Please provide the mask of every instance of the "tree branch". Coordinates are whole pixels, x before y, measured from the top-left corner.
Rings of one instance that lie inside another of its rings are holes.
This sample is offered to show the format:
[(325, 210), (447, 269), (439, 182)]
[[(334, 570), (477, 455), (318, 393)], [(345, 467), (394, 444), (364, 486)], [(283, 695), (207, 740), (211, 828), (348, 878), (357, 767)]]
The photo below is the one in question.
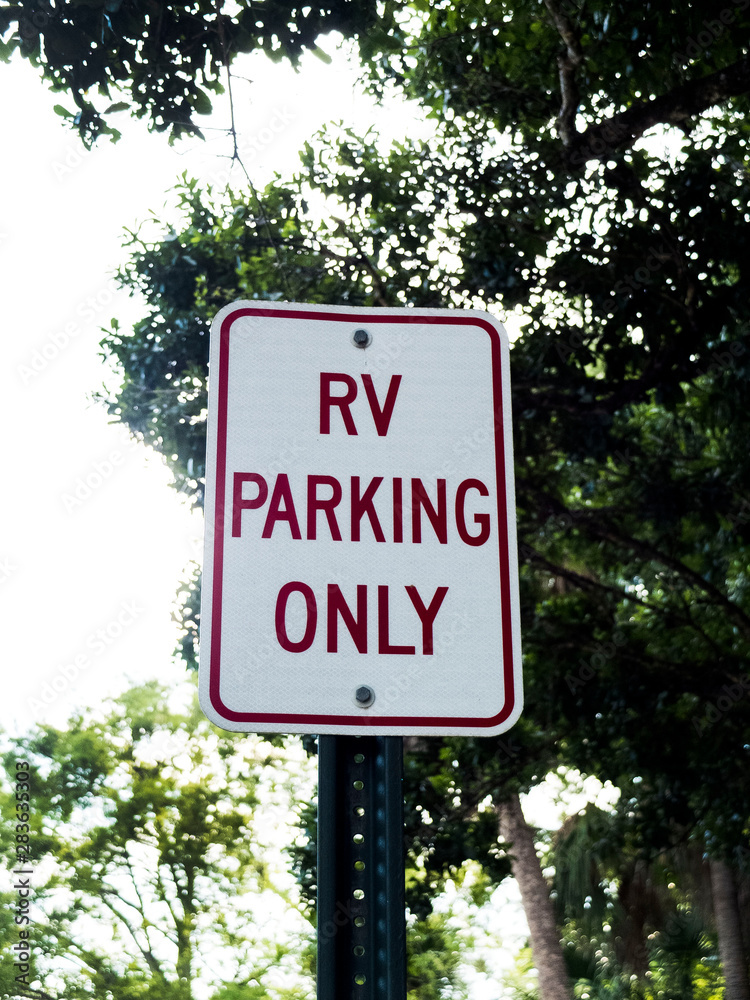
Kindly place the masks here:
[[(177, 927), (180, 919), (176, 913), (166, 892), (166, 887), (162, 878), (159, 866), (157, 866), (157, 874), (155, 886), (157, 897), (160, 901), (164, 902), (170, 914), (174, 926)], [(165, 934), (166, 937), (177, 947), (177, 937)]]
[[(700, 587), (732, 615), (747, 635), (750, 621), (742, 610), (716, 587), (682, 562), (667, 555), (655, 547), (616, 530), (611, 525), (601, 528), (589, 512), (580, 510), (572, 511), (544, 496), (553, 509), (556, 514), (574, 517), (583, 528), (593, 537), (631, 548), (653, 561), (657, 562)], [(661, 613), (663, 608), (645, 600), (634, 593), (617, 588), (553, 563), (527, 543), (525, 549), (533, 561), (570, 582), (581, 589), (611, 594), (619, 599), (630, 601), (652, 611)], [(683, 616), (670, 607), (669, 613), (678, 621), (697, 632), (716, 653), (723, 652), (717, 643), (706, 634), (687, 608)], [(684, 598), (680, 595), (681, 601), (685, 607)]]
[(555, 575), (559, 576), (582, 590), (596, 593), (612, 595), (619, 600), (629, 601), (642, 606), (652, 611), (660, 611), (659, 606), (651, 604), (633, 593), (607, 584), (598, 579), (583, 575), (576, 571), (560, 565), (548, 559), (531, 546), (525, 543), (524, 550), (533, 561)]
[(566, 47), (565, 54), (558, 56), (558, 62), (561, 97), (561, 106), (557, 121), (558, 131), (566, 147), (572, 146), (578, 134), (575, 123), (575, 119), (579, 103), (580, 95), (575, 72), (583, 60), (583, 53), (578, 34), (569, 19), (560, 8), (555, 0), (545, 0), (545, 4), (552, 18), (554, 24)]
[(650, 560), (661, 564), (701, 590), (727, 611), (744, 633), (750, 639), (750, 617), (715, 585), (693, 570), (679, 559), (670, 556), (654, 546), (620, 531), (611, 525), (607, 528), (600, 528), (595, 524), (589, 526), (592, 535), (601, 539), (624, 545), (645, 556)]
[(606, 160), (617, 150), (630, 148), (645, 131), (658, 124), (684, 126), (694, 117), (714, 106), (725, 102), (750, 90), (750, 57), (746, 57), (725, 68), (676, 88), (665, 94), (643, 101), (636, 102), (625, 110), (598, 124), (590, 126), (584, 133), (575, 133), (569, 142), (561, 135), (566, 146), (566, 157), (572, 166), (581, 167), (590, 159)]
[(143, 946), (137, 937), (136, 930), (126, 916), (112, 903), (107, 898), (108, 893), (102, 893), (101, 899), (104, 904), (122, 924), (128, 931), (133, 941), (145, 960), (152, 973), (159, 978), (162, 983), (166, 983), (167, 980), (159, 963), (150, 948)]
[[(688, 566), (680, 559), (669, 555), (650, 543), (621, 530), (613, 523), (606, 520), (601, 524), (601, 512), (596, 509), (586, 510), (582, 509), (570, 510), (547, 494), (537, 494), (537, 498), (546, 501), (547, 508), (559, 516), (566, 515), (572, 518), (594, 538), (621, 546), (644, 557), (649, 561), (658, 563), (675, 573), (685, 581), (697, 587), (716, 603), (725, 609), (746, 636), (750, 638), (750, 617), (734, 602), (715, 585)], [(561, 575), (565, 575), (582, 587), (600, 587), (615, 593), (616, 589), (565, 570)], [(636, 600), (635, 595), (627, 594), (627, 599)], [(540, 561), (545, 562), (544, 557), (535, 552)]]
[[(131, 882), (138, 900), (138, 905), (132, 904), (141, 917), (145, 918), (146, 911), (146, 907), (137, 881), (136, 874), (126, 847), (125, 850), (125, 862), (130, 875)], [(152, 954), (153, 948), (151, 938), (149, 934), (149, 926), (146, 920), (143, 919), (142, 928), (148, 951)]]
[(53, 995), (41, 989), (29, 986), (25, 988), (29, 991), (25, 996), (29, 998), (39, 998), (39, 1000), (63, 1000), (59, 995)]

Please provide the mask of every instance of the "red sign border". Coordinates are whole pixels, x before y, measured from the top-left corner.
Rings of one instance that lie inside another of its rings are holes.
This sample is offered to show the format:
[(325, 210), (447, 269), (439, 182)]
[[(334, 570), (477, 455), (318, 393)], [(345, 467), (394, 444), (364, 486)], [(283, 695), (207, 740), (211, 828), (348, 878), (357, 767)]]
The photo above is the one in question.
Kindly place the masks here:
[(216, 484), (214, 515), (214, 542), (209, 679), (209, 699), (214, 710), (224, 721), (245, 724), (281, 725), (277, 732), (286, 732), (282, 724), (365, 727), (439, 727), (444, 730), (490, 728), (499, 726), (510, 717), (516, 705), (510, 574), (509, 540), (507, 532), (501, 535), (500, 553), (501, 608), (503, 668), (506, 698), (501, 711), (491, 718), (339, 715), (237, 712), (222, 703), (220, 687), (221, 637), (225, 513), (227, 420), (229, 385), (229, 352), (231, 328), (235, 321), (246, 316), (324, 321), (331, 323), (366, 324), (388, 323), (433, 325), (476, 326), (487, 332), (491, 340), (497, 493), (498, 526), (508, 524), (504, 430), (504, 422), (496, 416), (504, 414), (501, 343), (498, 332), (492, 324), (476, 316), (420, 314), (396, 315), (392, 312), (333, 312), (241, 306), (225, 315), (221, 325), (218, 382), (216, 391), (217, 427)]

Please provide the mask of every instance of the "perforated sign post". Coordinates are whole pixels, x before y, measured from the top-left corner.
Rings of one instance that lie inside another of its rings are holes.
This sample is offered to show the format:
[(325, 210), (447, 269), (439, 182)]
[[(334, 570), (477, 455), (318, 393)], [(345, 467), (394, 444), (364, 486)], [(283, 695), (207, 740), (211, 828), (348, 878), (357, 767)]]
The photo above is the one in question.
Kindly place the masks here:
[(503, 327), (486, 313), (471, 311), (339, 307), (244, 301), (221, 310), (212, 326), (206, 484), (206, 542), (202, 590), (200, 687), (202, 708), (215, 724), (234, 731), (320, 734), (319, 843), (319, 998), (403, 997), (403, 869), (401, 857), (400, 737), (407, 735), (495, 735), (509, 728), (522, 711), (508, 344)]

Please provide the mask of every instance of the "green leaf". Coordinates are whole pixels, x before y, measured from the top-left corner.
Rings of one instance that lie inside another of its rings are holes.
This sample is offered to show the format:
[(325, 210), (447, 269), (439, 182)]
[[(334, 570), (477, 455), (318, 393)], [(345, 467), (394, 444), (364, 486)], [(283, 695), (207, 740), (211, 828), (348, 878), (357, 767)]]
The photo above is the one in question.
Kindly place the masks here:
[(0, 39), (0, 60), (7, 63), (10, 59), (14, 51), (18, 46), (17, 40), (12, 37), (7, 43)]
[(312, 50), (313, 54), (324, 63), (328, 65), (332, 63), (332, 57), (321, 48), (322, 47), (316, 45)]
[(199, 88), (196, 88), (193, 98), (193, 108), (197, 114), (208, 115), (212, 113), (212, 103), (207, 94)]

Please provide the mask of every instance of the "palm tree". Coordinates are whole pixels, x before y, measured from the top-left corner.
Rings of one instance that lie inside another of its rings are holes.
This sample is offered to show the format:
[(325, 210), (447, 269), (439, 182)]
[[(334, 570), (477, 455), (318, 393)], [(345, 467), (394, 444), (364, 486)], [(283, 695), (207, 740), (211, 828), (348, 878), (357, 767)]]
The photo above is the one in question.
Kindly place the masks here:
[(686, 842), (654, 857), (647, 857), (626, 834), (618, 815), (590, 805), (579, 814), (568, 819), (554, 839), (551, 856), (554, 867), (553, 892), (560, 921), (572, 946), (570, 958), (587, 959), (597, 967), (590, 976), (591, 996), (603, 997), (602, 980), (612, 986), (617, 979), (630, 984), (627, 995), (641, 996), (650, 979), (662, 982), (668, 994), (691, 1000), (697, 969), (718, 980), (718, 949), (727, 980), (726, 1000), (748, 1000), (747, 993), (731, 992), (723, 943), (717, 950), (714, 925), (721, 943), (727, 940), (727, 920), (732, 922), (742, 955), (738, 916), (719, 917), (730, 895), (729, 888), (712, 879), (714, 862), (707, 863), (695, 845)]

